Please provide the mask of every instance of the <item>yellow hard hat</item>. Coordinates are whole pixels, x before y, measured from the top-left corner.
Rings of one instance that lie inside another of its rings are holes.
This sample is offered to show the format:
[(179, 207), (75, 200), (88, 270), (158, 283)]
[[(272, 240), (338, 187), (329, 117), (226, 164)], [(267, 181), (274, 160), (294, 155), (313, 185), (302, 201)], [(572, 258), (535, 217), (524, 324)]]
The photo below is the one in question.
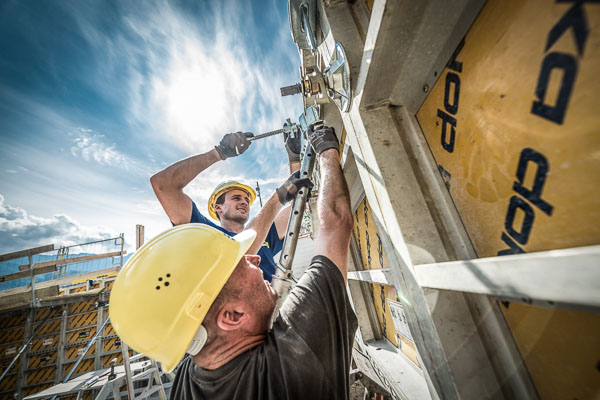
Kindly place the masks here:
[(253, 188), (235, 181), (227, 181), (221, 183), (216, 187), (208, 201), (208, 211), (210, 216), (214, 219), (218, 220), (218, 218), (214, 207), (217, 199), (224, 193), (234, 189), (242, 190), (248, 193), (249, 199), (249, 205), (252, 205), (256, 197), (256, 194)]
[(110, 294), (109, 311), (112, 325), (118, 335), (128, 346), (145, 355), (160, 362), (164, 371), (171, 372), (183, 357), (209, 309), (242, 257), (255, 239), (256, 231), (246, 230), (233, 237), (228, 236), (216, 229), (204, 224), (185, 224), (170, 229), (160, 234), (141, 247), (128, 261), (118, 274)]

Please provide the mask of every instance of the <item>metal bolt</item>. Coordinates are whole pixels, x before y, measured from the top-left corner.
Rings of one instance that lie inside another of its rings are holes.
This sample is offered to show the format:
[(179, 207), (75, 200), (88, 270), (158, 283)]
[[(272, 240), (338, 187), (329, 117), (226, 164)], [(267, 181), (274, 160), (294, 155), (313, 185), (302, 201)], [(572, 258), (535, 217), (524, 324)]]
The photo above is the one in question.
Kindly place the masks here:
[(428, 93), (429, 89), (428, 83), (427, 85), (426, 83), (423, 87), (423, 91), (426, 93)]

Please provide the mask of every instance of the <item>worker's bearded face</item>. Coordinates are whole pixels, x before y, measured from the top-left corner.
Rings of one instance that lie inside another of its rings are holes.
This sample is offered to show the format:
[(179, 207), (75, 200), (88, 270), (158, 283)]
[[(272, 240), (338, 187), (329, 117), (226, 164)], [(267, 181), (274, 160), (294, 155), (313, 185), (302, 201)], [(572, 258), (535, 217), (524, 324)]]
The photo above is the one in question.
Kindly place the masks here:
[(246, 255), (240, 261), (234, 273), (235, 277), (240, 291), (243, 292), (243, 299), (252, 305), (254, 319), (254, 324), (258, 332), (267, 332), (271, 324), (271, 317), (275, 307), (278, 297), (277, 293), (272, 287), (268, 281), (264, 280), (263, 272), (258, 266), (260, 262), (260, 256), (254, 255)]
[(216, 208), (216, 209), (220, 216), (220, 221), (227, 220), (244, 224), (246, 223), (249, 217), (250, 205), (248, 194), (244, 191), (240, 190), (232, 190), (225, 193), (225, 200), (223, 204)]

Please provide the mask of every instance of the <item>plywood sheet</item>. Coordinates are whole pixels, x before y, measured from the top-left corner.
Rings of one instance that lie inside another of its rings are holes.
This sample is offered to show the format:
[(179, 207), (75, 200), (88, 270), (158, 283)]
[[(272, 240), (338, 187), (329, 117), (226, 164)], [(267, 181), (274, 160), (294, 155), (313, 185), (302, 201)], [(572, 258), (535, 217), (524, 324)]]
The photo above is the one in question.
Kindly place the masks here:
[[(598, 76), (600, 61), (600, 4), (585, 2), (555, 2), (547, 0), (489, 0), (466, 36), (463, 46), (446, 68), (417, 115), (418, 120), (448, 188), (478, 254), (482, 257), (600, 244), (600, 80)], [(600, 350), (600, 316), (591, 314), (551, 310), (512, 304), (503, 309), (533, 380), (542, 399), (597, 398), (600, 394), (598, 365)]]

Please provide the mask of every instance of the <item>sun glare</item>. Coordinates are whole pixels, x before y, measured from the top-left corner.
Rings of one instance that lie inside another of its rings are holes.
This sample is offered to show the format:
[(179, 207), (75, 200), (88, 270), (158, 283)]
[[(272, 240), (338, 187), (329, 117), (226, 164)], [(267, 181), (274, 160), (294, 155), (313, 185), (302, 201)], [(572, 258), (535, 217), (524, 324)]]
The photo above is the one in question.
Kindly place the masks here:
[(169, 133), (187, 146), (191, 146), (198, 151), (212, 145), (229, 129), (233, 129), (238, 118), (235, 114), (235, 110), (245, 91), (236, 66), (231, 63), (232, 54), (221, 48), (206, 49), (199, 46), (188, 45), (183, 52), (176, 54), (173, 58), (165, 80), (158, 85), (158, 99), (163, 105), (168, 125)]

